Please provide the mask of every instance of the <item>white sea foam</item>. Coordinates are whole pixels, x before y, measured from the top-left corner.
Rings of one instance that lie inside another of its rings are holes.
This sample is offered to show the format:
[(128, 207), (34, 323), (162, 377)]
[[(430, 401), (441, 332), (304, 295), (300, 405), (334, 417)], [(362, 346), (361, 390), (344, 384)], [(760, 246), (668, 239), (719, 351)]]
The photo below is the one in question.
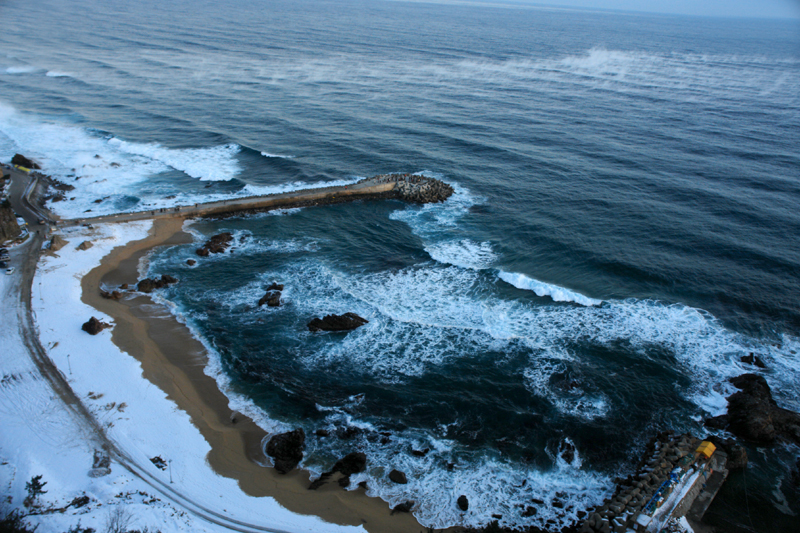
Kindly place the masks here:
[(587, 306), (594, 306), (602, 304), (602, 300), (594, 299), (562, 287), (537, 280), (520, 273), (510, 273), (500, 270), (498, 276), (500, 279), (520, 289), (533, 291), (538, 296), (542, 297), (547, 296), (558, 302), (572, 302)]
[(425, 245), (426, 252), (435, 260), (441, 263), (450, 264), (464, 268), (474, 269), (478, 270), (488, 268), (497, 260), (497, 256), (492, 248), (491, 243), (487, 242), (478, 243), (468, 239), (443, 241)]
[(14, 66), (6, 68), (6, 73), (11, 74), (20, 74), (31, 73), (35, 72), (40, 69), (38, 67), (27, 65), (29, 66)]
[(73, 77), (73, 74), (71, 73), (59, 71), (48, 71), (46, 74), (47, 77), (56, 77), (54, 78), (63, 77)]
[(238, 145), (234, 144), (205, 148), (169, 149), (164, 147), (157, 143), (149, 143), (145, 144), (128, 142), (113, 137), (107, 143), (125, 153), (146, 157), (152, 160), (159, 161), (192, 177), (205, 181), (228, 181), (232, 179), (239, 173), (241, 169), (235, 156), (242, 148)]
[(334, 180), (322, 182), (302, 182), (302, 181), (272, 185), (256, 185), (248, 184), (243, 188), (242, 195), (257, 195), (278, 194), (297, 190), (310, 189), (315, 189), (348, 185), (358, 182), (362, 178), (356, 177), (352, 177), (354, 178)]
[(283, 155), (273, 154), (261, 151), (261, 155), (268, 158), (277, 158), (288, 159), (292, 159), (296, 156), (288, 155)]

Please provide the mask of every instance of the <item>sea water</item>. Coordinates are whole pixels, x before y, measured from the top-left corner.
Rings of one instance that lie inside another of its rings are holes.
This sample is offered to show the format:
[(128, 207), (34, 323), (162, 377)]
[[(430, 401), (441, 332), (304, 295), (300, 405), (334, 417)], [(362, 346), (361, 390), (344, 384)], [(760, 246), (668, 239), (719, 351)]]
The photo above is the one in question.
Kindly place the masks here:
[[(767, 378), (780, 405), (800, 411), (800, 245), (800, 91), (800, 31), (794, 22), (699, 18), (504, 6), (357, 1), (123, 2), (9, 1), (0, 6), (0, 157), (7, 162), (16, 151), (43, 162), (46, 172), (76, 187), (50, 207), (67, 218), (354, 182), (362, 177), (391, 172), (419, 173), (451, 183), (456, 192), (445, 204), (420, 206), (382, 200), (191, 223), (196, 243), (157, 251), (148, 261), (149, 274), (170, 273), (181, 281), (160, 295), (203, 341), (211, 353), (210, 368), (234, 403), (271, 432), (303, 426), (308, 438), (304, 467), (316, 475), (353, 450), (367, 453), (368, 469), (351, 482), (367, 481), (368, 493), (394, 504), (413, 499), (415, 515), (424, 526), (482, 525), (496, 519), (504, 526), (559, 528), (610, 493), (616, 476), (628, 474), (647, 440), (664, 428), (704, 435), (703, 418), (725, 411), (729, 377), (756, 370)], [(751, 468), (733, 474), (706, 518), (729, 531), (796, 531), (800, 496), (791, 476), (798, 448), (780, 444), (768, 449), (750, 448)], [(355, 311), (370, 323), (350, 333), (310, 333), (305, 326), (312, 317)], [(236, 239), (229, 253), (198, 259), (193, 249), (219, 231), (231, 231)], [(281, 308), (258, 307), (257, 301), (272, 282), (285, 284)], [(408, 485), (392, 484), (386, 474), (395, 468), (407, 473)], [(765, 371), (740, 362), (752, 352), (767, 362)], [(470, 500), (465, 514), (454, 503), (461, 494)]]

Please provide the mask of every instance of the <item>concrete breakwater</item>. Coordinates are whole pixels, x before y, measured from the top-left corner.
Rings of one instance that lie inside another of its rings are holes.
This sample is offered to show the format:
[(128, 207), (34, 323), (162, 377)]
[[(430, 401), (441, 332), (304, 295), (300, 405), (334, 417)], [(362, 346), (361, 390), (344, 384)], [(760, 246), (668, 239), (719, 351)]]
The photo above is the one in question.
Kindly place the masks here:
[[(687, 434), (675, 436), (667, 432), (660, 434), (649, 443), (635, 474), (619, 481), (615, 492), (602, 506), (591, 512), (579, 529), (580, 533), (620, 533), (630, 531), (659, 532), (670, 519), (683, 517), (691, 510), (701, 492), (713, 486), (716, 490), (702, 499), (702, 512), (693, 514), (695, 519), (701, 518), (727, 473), (726, 467), (727, 457), (725, 453), (716, 450), (714, 445)], [(712, 476), (721, 477), (720, 481), (712, 483)]]
[(416, 203), (430, 203), (443, 202), (453, 194), (453, 187), (437, 179), (409, 174), (386, 174), (364, 179), (351, 185), (299, 190), (283, 193), (255, 196), (219, 201), (137, 212), (89, 217), (64, 222), (83, 223), (117, 222), (168, 217), (199, 217), (222, 218), (279, 209), (325, 205), (361, 200), (382, 199), (393, 199)]

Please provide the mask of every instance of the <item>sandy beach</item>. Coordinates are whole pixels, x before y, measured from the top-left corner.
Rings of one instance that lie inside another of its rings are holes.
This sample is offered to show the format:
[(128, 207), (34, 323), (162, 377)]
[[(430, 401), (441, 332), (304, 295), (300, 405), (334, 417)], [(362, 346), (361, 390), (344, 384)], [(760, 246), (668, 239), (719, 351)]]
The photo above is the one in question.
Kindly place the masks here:
[(147, 238), (116, 247), (81, 280), (82, 302), (113, 318), (112, 342), (139, 361), (145, 378), (162, 390), (181, 410), (185, 411), (211, 448), (206, 460), (217, 474), (236, 480), (240, 488), (250, 496), (274, 498), (280, 505), (295, 513), (318, 516), (327, 522), (342, 525), (362, 526), (370, 532), (410, 532), (424, 529), (412, 515), (404, 513), (391, 514), (388, 504), (380, 499), (368, 497), (362, 488), (348, 492), (340, 488), (334, 476), (326, 485), (314, 491), (308, 490), (309, 473), (297, 469), (286, 475), (281, 475), (268, 465), (262, 445), (267, 433), (246, 416), (230, 409), (228, 399), (220, 390), (215, 380), (204, 373), (207, 357), (205, 348), (188, 329), (148, 296), (140, 295), (117, 301), (102, 298), (98, 288), (104, 284), (113, 288), (125, 282), (132, 286), (137, 282), (139, 260), (155, 247), (191, 242), (191, 236), (182, 231), (184, 218), (168, 218), (156, 220)]

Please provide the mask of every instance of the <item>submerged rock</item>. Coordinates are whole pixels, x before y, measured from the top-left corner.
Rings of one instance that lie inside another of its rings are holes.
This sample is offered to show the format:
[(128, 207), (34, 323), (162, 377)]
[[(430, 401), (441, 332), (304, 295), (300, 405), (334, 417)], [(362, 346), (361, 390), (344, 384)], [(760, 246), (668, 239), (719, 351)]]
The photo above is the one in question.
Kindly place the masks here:
[(361, 452), (353, 452), (338, 461), (334, 466), (331, 473), (339, 472), (346, 476), (363, 472), (366, 467), (367, 456)]
[(748, 354), (750, 355), (740, 357), (741, 362), (755, 366), (762, 369), (766, 368), (766, 365), (761, 358), (753, 353)]
[(343, 315), (327, 315), (321, 319), (317, 318), (312, 319), (308, 324), (308, 329), (313, 332), (320, 331), (349, 331), (355, 329), (368, 323), (367, 320), (353, 313), (346, 313)]
[(94, 317), (91, 317), (87, 322), (83, 324), (81, 329), (91, 335), (96, 335), (104, 329), (112, 327), (110, 324), (102, 322)]
[(301, 427), (292, 431), (272, 436), (268, 442), (266, 449), (266, 454), (273, 458), (275, 469), (280, 473), (285, 474), (295, 468), (303, 458), (303, 451), (305, 448), (305, 433)]

